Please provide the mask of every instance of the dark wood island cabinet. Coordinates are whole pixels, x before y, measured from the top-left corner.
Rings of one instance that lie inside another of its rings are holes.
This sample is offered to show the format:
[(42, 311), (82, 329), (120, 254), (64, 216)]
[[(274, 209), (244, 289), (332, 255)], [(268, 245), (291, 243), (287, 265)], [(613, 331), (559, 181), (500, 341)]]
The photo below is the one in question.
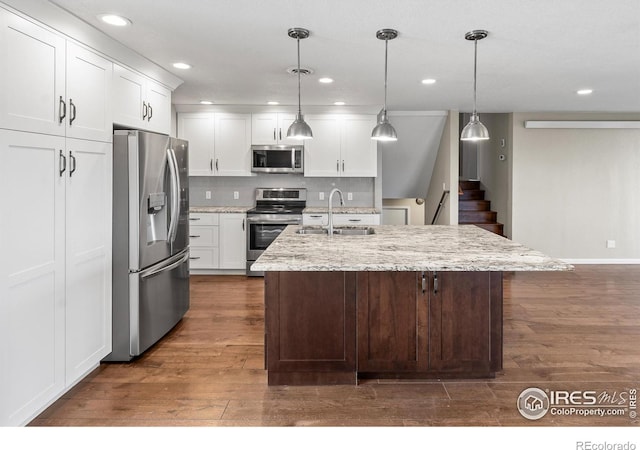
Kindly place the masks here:
[[(502, 331), (503, 293), (502, 288), (503, 270), (572, 270), (570, 266), (473, 226), (437, 227), (403, 227), (377, 226), (377, 237), (334, 237), (301, 235), (291, 226), (281, 234), (254, 265), (254, 269), (265, 270), (265, 354), (269, 385), (306, 385), (355, 384), (363, 378), (491, 378), (502, 369), (503, 339)], [(449, 245), (458, 249), (462, 243), (469, 252), (465, 257), (450, 251), (429, 251), (436, 237), (449, 236)], [(478, 238), (487, 240), (480, 246), (492, 249), (491, 257), (479, 257)], [(397, 243), (407, 241), (407, 237), (415, 239), (405, 247)]]

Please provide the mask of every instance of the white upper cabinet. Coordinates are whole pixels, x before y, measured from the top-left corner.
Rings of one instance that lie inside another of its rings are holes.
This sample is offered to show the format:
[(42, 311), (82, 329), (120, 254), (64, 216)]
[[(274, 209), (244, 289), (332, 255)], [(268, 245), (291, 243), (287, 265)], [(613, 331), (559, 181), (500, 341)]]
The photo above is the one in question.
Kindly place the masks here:
[(67, 64), (66, 77), (67, 119), (67, 137), (103, 141), (111, 141), (113, 121), (112, 108), (111, 87), (113, 68), (112, 62), (71, 42), (67, 42)]
[(251, 114), (203, 113), (179, 113), (178, 118), (178, 138), (189, 140), (189, 176), (251, 176), (250, 166), (251, 160)]
[(377, 177), (377, 143), (370, 138), (371, 131), (375, 125), (375, 115), (310, 115), (305, 118), (313, 131), (314, 139), (305, 141), (305, 176), (314, 177)]
[(114, 64), (114, 83), (114, 123), (124, 126), (167, 134), (171, 134), (171, 91), (163, 86), (127, 68)]
[(111, 141), (112, 121), (110, 92), (112, 73), (112, 63), (99, 55), (75, 44), (48, 30), (9, 12), (0, 9), (0, 37), (0, 59), (4, 62), (0, 67), (0, 128), (103, 141)]
[(302, 144), (299, 140), (289, 139), (286, 136), (289, 127), (295, 118), (295, 114), (285, 113), (252, 113), (251, 144), (256, 145), (271, 145), (275, 144), (298, 145)]

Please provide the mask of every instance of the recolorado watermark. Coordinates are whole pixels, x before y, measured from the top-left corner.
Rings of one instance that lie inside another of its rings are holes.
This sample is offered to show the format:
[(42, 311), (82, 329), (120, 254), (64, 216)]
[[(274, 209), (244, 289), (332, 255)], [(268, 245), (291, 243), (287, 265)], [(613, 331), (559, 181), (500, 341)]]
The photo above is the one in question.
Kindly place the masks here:
[[(632, 388), (625, 390), (554, 390), (531, 387), (522, 391), (517, 400), (517, 409), (524, 418), (531, 420), (537, 420), (547, 415), (560, 416), (607, 417), (615, 416), (626, 417), (632, 420), (637, 419), (637, 388)], [(635, 449), (619, 447), (581, 447), (580, 450), (629, 450)]]
[(576, 441), (576, 450), (636, 450), (636, 444), (628, 441), (623, 443), (611, 442), (602, 442), (580, 441)]

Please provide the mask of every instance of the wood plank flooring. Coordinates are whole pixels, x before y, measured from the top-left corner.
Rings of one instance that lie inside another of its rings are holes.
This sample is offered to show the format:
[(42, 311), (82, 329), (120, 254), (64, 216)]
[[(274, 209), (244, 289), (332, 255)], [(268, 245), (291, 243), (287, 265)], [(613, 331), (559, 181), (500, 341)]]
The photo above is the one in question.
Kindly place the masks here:
[(190, 310), (176, 328), (138, 360), (128, 364), (113, 363), (103, 364), (33, 421), (32, 426), (462, 426), (638, 426), (638, 419), (628, 417), (593, 417), (547, 415), (536, 422), (523, 418), (516, 409), (516, 401), (522, 390), (529, 387), (552, 390), (593, 390), (611, 393), (640, 388), (640, 266), (607, 265), (603, 266), (577, 266), (573, 273), (507, 273), (504, 282), (504, 371), (491, 380), (423, 381), (368, 380), (357, 386), (296, 387), (267, 387), (264, 365), (263, 279), (238, 276), (192, 276)]

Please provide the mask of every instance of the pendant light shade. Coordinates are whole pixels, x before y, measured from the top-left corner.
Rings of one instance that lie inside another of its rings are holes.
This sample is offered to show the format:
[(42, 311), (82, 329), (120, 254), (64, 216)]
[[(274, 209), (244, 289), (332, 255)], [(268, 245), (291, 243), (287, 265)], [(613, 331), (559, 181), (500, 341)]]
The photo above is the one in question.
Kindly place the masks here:
[(384, 105), (378, 116), (378, 122), (372, 131), (371, 137), (373, 140), (384, 141), (397, 141), (397, 135), (395, 130), (388, 120), (387, 111), (387, 71), (388, 41), (396, 38), (398, 34), (397, 30), (389, 29), (382, 29), (376, 32), (376, 38), (385, 41), (385, 58), (384, 81)]
[(298, 112), (294, 121), (288, 129), (287, 134), (287, 138), (302, 140), (309, 139), (313, 139), (312, 131), (309, 125), (304, 121), (304, 117), (301, 111), (301, 83), (300, 79), (301, 75), (300, 64), (300, 39), (306, 39), (309, 35), (309, 30), (302, 28), (292, 28), (287, 31), (289, 36), (297, 40), (297, 53), (298, 67), (297, 71), (298, 79)]
[(469, 122), (462, 130), (460, 139), (463, 141), (470, 141), (489, 140), (489, 133), (487, 129), (480, 121), (477, 112), (476, 105), (477, 91), (476, 87), (477, 81), (477, 41), (483, 39), (488, 36), (488, 32), (484, 30), (474, 30), (465, 34), (465, 39), (474, 41), (474, 103), (473, 112)]

